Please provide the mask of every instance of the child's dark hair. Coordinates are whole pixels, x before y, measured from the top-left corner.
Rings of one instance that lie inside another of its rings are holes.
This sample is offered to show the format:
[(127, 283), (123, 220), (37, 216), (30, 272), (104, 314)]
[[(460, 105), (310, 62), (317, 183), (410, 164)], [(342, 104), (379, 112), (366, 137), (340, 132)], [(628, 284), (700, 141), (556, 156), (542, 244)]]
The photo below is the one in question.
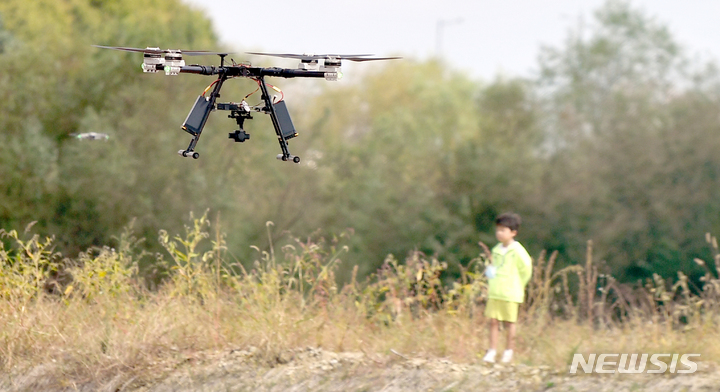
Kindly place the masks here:
[(521, 223), (521, 219), (519, 215), (515, 213), (504, 213), (498, 216), (495, 222), (497, 226), (500, 225), (508, 228), (513, 231), (518, 231)]

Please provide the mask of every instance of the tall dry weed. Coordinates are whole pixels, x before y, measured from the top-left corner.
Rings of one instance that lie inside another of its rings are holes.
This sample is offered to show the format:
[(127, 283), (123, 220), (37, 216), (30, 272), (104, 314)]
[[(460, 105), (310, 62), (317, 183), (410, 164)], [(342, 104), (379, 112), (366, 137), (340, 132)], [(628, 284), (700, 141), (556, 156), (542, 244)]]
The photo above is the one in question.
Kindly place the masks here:
[[(0, 249), (0, 324), (0, 365), (6, 370), (56, 360), (63, 364), (62, 372), (101, 378), (118, 371), (134, 373), (138, 369), (159, 369), (189, 359), (206, 350), (255, 347), (258, 359), (273, 364), (287, 360), (285, 353), (292, 348), (313, 346), (362, 352), (372, 359), (393, 352), (412, 357), (442, 356), (472, 363), (487, 346), (487, 327), (482, 311), (487, 298), (487, 278), (482, 273), (491, 260), (487, 247), (461, 271), (461, 277), (447, 283), (447, 263), (415, 250), (401, 260), (389, 255), (379, 270), (365, 281), (357, 281), (357, 266), (349, 283), (340, 288), (334, 275), (348, 249), (344, 244), (350, 232), (327, 238), (317, 233), (303, 239), (288, 236), (277, 250), (268, 222), (268, 249), (256, 247), (257, 259), (245, 265), (227, 260), (224, 238), (217, 221), (211, 236), (207, 213), (198, 218), (192, 217), (183, 235), (160, 232), (159, 240), (168, 253), (156, 258), (167, 266), (167, 277), (157, 290), (148, 290), (138, 272), (138, 242), (130, 228), (121, 235), (117, 249), (106, 247), (91, 249), (64, 263), (52, 251), (52, 239), (43, 240), (26, 232), (24, 240), (15, 232), (1, 232), (14, 246)], [(716, 238), (707, 236), (715, 257), (708, 261), (696, 260), (706, 271), (700, 288), (693, 288), (687, 275), (681, 271), (672, 283), (656, 276), (641, 285), (623, 285), (601, 271), (592, 256), (592, 242), (588, 243), (586, 261), (556, 269), (557, 253), (542, 253), (534, 262), (534, 271), (518, 323), (518, 360), (531, 364), (548, 364), (562, 369), (575, 352), (654, 352), (660, 350), (695, 350), (716, 359), (720, 348), (706, 339), (716, 331), (720, 301), (719, 254)], [(63, 264), (71, 279), (61, 286), (53, 276)]]

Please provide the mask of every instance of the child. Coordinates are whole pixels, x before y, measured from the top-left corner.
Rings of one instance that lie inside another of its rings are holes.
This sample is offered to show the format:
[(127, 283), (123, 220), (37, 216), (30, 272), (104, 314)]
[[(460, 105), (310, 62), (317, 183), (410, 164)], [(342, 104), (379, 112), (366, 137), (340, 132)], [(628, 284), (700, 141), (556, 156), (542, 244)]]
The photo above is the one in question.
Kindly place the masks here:
[(507, 331), (507, 345), (501, 360), (505, 364), (512, 360), (519, 304), (524, 302), (524, 289), (530, 279), (532, 272), (532, 264), (530, 256), (522, 245), (514, 239), (518, 232), (521, 221), (520, 215), (512, 213), (503, 213), (496, 220), (496, 237), (499, 242), (492, 250), (491, 265), (487, 267), (485, 272), (489, 279), (488, 288), (488, 300), (485, 311), (485, 316), (490, 319), (489, 334), (489, 349), (482, 361), (494, 363), (495, 360), (499, 329), (499, 322), (502, 321)]

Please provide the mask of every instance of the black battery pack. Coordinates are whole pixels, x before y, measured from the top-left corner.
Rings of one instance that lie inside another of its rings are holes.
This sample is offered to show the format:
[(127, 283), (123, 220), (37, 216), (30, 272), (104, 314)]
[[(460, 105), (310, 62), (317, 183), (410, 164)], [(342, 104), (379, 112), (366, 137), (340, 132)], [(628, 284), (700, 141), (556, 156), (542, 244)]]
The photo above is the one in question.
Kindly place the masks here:
[(284, 100), (274, 104), (274, 110), (277, 118), (281, 133), (286, 140), (297, 136), (297, 134), (293, 124), (288, 110)]
[(212, 109), (209, 99), (203, 96), (199, 96), (184, 122), (182, 129), (194, 136), (195, 136), (201, 133), (203, 128)]

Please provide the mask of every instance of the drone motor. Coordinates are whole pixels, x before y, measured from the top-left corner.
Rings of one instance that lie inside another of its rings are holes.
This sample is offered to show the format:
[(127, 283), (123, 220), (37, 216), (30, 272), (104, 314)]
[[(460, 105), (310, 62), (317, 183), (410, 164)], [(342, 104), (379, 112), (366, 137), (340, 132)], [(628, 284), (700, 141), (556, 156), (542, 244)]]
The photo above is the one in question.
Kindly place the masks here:
[(341, 66), (341, 60), (337, 58), (332, 58), (332, 57), (324, 60), (323, 66), (322, 69), (323, 70), (330, 72), (337, 72), (340, 70)]
[(157, 52), (147, 52), (143, 53), (143, 60), (142, 69), (144, 73), (156, 73), (158, 70), (158, 66), (164, 66), (165, 60), (161, 54), (159, 48), (146, 48), (149, 49), (157, 50)]
[(183, 54), (179, 51), (169, 51), (165, 54), (164, 61), (165, 66), (164, 69), (166, 75), (175, 76), (179, 74), (181, 70), (181, 67), (185, 66), (185, 62), (183, 59)]
[(301, 59), (300, 63), (298, 65), (298, 69), (312, 71), (317, 71), (319, 68), (318, 59)]

